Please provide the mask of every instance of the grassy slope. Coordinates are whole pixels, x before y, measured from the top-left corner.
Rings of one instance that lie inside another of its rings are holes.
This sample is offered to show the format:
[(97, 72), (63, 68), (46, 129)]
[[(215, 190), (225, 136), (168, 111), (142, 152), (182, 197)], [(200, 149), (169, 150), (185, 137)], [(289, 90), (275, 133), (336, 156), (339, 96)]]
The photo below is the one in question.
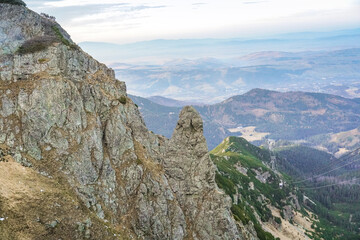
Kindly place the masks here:
[[(211, 151), (211, 156), (218, 169), (216, 176), (216, 181), (219, 187), (223, 189), (234, 201), (238, 192), (242, 196), (232, 205), (232, 211), (236, 219), (246, 224), (251, 220), (255, 225), (255, 229), (260, 239), (275, 239), (272, 235), (264, 231), (260, 222), (273, 222), (280, 223), (285, 220), (273, 216), (270, 206), (280, 209), (287, 205), (291, 205), (289, 196), (292, 188), (288, 186), (281, 188), (278, 186), (283, 179), (266, 165), (270, 164), (271, 158), (270, 153), (249, 143), (244, 138), (230, 137), (224, 140), (221, 144)], [(256, 177), (259, 172), (264, 173), (268, 171), (269, 175), (265, 184)], [(240, 167), (247, 170), (246, 174), (242, 173), (238, 170)], [(255, 216), (258, 215), (260, 219)], [(252, 190), (252, 184), (254, 187)]]
[(124, 234), (116, 229), (110, 224), (100, 220), (95, 214), (91, 212), (77, 196), (64, 180), (45, 176), (32, 168), (25, 167), (18, 163), (10, 156), (2, 157), (7, 161), (0, 161), (0, 218), (4, 220), (0, 220), (0, 239), (28, 240), (33, 239), (70, 239), (125, 239)]
[(335, 163), (336, 159), (332, 155), (322, 151), (312, 148), (304, 146), (298, 145), (293, 146), (283, 147), (274, 150), (281, 158), (285, 158), (287, 162), (291, 165), (298, 171), (301, 176), (308, 176), (316, 174), (322, 170), (327, 168), (329, 164)]
[[(316, 182), (310, 181), (297, 182), (297, 186), (304, 191), (305, 195), (309, 196), (317, 205), (309, 204), (308, 207), (319, 216), (320, 221), (315, 225), (316, 229), (324, 239), (360, 239), (360, 209), (359, 205), (360, 193), (360, 186), (356, 185), (340, 185), (321, 188), (316, 188), (332, 184), (325, 178)], [(306, 147), (300, 146), (291, 146), (277, 150), (277, 154), (286, 159), (295, 167), (297, 173), (296, 178), (304, 179), (328, 171), (344, 164), (341, 160), (335, 159), (330, 155), (324, 152)], [(355, 173), (360, 173), (352, 169), (340, 169), (331, 173), (332, 177), (339, 177), (339, 179), (348, 179), (346, 176), (350, 174), (356, 177)], [(353, 159), (348, 160), (353, 162)], [(293, 176), (294, 174), (289, 174)]]

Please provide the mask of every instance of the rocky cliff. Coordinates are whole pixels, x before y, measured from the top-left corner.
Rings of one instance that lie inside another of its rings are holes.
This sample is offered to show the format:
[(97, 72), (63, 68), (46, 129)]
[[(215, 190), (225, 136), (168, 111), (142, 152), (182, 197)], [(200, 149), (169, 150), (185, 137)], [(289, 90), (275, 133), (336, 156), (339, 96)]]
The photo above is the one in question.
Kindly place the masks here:
[(242, 239), (241, 230), (236, 224), (230, 211), (231, 201), (218, 188), (215, 182), (215, 167), (209, 157), (200, 116), (192, 107), (186, 107), (181, 111), (179, 121), (170, 140), (148, 131), (135, 104), (127, 97), (125, 83), (115, 79), (113, 71), (95, 60), (76, 46), (66, 32), (55, 22), (24, 7), (0, 3), (0, 165), (2, 185), (0, 189), (0, 239), (7, 239), (218, 239)]

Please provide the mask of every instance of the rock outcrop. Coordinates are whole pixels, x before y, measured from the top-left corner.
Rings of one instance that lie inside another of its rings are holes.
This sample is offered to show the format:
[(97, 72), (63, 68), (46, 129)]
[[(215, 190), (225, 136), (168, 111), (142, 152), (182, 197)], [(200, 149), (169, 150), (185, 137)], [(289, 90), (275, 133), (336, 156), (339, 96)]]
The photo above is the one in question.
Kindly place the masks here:
[[(100, 232), (103, 239), (135, 238), (140, 239), (243, 239), (230, 211), (231, 200), (217, 189), (215, 181), (215, 168), (209, 157), (200, 116), (193, 107), (185, 107), (181, 113), (179, 122), (170, 140), (148, 131), (135, 104), (127, 97), (125, 83), (115, 79), (114, 72), (85, 53), (75, 45), (68, 34), (55, 22), (24, 7), (0, 3), (0, 144), (4, 157), (24, 166), (33, 178), (28, 184), (49, 178), (48, 191), (52, 191), (52, 186), (61, 185), (59, 195), (51, 195), (53, 204), (58, 203), (68, 212), (55, 211), (41, 218), (52, 219), (41, 231), (35, 231), (33, 222), (42, 223), (42, 219), (32, 219), (37, 215), (24, 212), (26, 221), (22, 222), (17, 229), (10, 231), (11, 218), (0, 222), (1, 237), (16, 239), (58, 239), (62, 236), (67, 239), (99, 239)], [(21, 199), (14, 200), (3, 188), (0, 192), (0, 214), (15, 216), (15, 207), (24, 205)], [(40, 206), (39, 202), (47, 203), (42, 197), (32, 195), (33, 207)], [(70, 197), (65, 199), (60, 196), (64, 192)], [(66, 199), (76, 203), (72, 207)]]

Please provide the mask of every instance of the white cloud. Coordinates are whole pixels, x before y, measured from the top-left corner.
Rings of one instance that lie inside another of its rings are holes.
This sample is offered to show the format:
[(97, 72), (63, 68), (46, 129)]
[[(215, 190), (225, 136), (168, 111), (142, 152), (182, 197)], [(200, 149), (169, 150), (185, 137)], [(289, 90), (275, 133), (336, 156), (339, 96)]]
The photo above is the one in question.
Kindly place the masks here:
[(74, 22), (82, 22), (86, 23), (95, 22), (106, 20), (107, 22), (110, 18), (111, 19), (115, 22), (122, 22), (127, 19), (134, 19), (138, 17), (137, 12), (148, 9), (157, 8), (161, 8), (165, 6), (135, 6), (117, 5), (113, 5), (113, 6), (105, 8), (101, 11), (97, 13), (93, 14), (89, 14), (77, 17), (71, 20)]
[(220, 80), (216, 82), (217, 85), (223, 87), (227, 87), (228, 85), (222, 80)]
[(206, 3), (201, 2), (197, 2), (192, 4), (194, 6), (202, 5), (206, 5)]
[(161, 95), (166, 96), (173, 96), (179, 94), (181, 94), (183, 91), (183, 89), (179, 87), (173, 85), (171, 86), (170, 86), (166, 89), (163, 91)]
[(146, 88), (148, 89), (152, 87), (154, 87), (152, 86), (159, 82), (159, 80), (156, 80), (150, 83), (146, 84)]
[(153, 79), (170, 79), (171, 77), (171, 73), (169, 72), (163, 72), (165, 73), (160, 73), (148, 75), (148, 78)]
[(221, 77), (225, 77), (226, 76), (228, 72), (228, 68), (222, 68), (221, 70), (220, 68), (221, 76)]
[(246, 84), (244, 80), (240, 77), (238, 79), (233, 82), (232, 83), (233, 86), (245, 86)]
[(196, 81), (198, 81), (203, 79), (207, 76), (205, 76), (201, 74), (198, 74), (192, 78)]
[[(213, 86), (209, 84), (205, 83), (202, 84), (197, 86), (196, 85), (194, 89), (207, 93), (216, 93), (217, 91), (217, 89)], [(201, 95), (204, 93), (199, 94)]]
[[(99, 1), (91, 0), (65, 0), (45, 2), (40, 4), (38, 0), (27, 0), (28, 6), (33, 7), (42, 12), (49, 12), (55, 16), (60, 15), (59, 21), (70, 33), (76, 42), (87, 41), (97, 41), (122, 43), (163, 38), (167, 39), (182, 38), (222, 38), (255, 36), (296, 31), (320, 31), (356, 27), (360, 27), (360, 7), (357, 0), (276, 0), (259, 1), (245, 0), (226, 0), (222, 1), (214, 0), (206, 0), (199, 5), (197, 0), (175, 1), (162, 0), (148, 1), (134, 0), (130, 1), (106, 0)], [(72, 16), (68, 16), (69, 7), (82, 7), (82, 9)], [(99, 5), (98, 11), (94, 12), (94, 8)], [(167, 8), (158, 8), (166, 4)], [(93, 11), (88, 12), (91, 6)]]
[(55, 1), (45, 2), (44, 4), (45, 6), (54, 7), (66, 7), (81, 6), (98, 5), (103, 4), (101, 5), (106, 5), (111, 4), (109, 5), (124, 4), (128, 4), (126, 3), (119, 3), (119, 1), (117, 0), (102, 0), (101, 2), (92, 0), (75, 0), (77, 1), (71, 0), (63, 0), (59, 1)]

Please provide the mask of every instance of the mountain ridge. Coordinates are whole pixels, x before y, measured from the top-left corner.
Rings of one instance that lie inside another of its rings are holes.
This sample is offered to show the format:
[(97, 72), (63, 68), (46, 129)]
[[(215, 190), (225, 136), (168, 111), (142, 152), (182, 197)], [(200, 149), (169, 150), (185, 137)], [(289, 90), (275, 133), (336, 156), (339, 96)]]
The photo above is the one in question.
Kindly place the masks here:
[[(359, 100), (346, 98), (330, 94), (305, 92), (283, 92), (261, 89), (254, 89), (242, 95), (238, 95), (231, 97), (224, 101), (212, 105), (198, 106), (194, 106), (199, 112), (204, 120), (204, 129), (210, 150), (219, 144), (225, 137), (234, 135), (246, 137), (249, 136), (255, 142), (263, 142), (267, 139), (282, 140), (303, 140), (320, 145), (322, 144), (315, 139), (320, 138), (324, 134), (334, 134), (348, 131), (358, 128), (359, 116)], [(139, 98), (133, 100), (142, 108), (140, 108), (146, 123), (152, 131), (158, 132), (168, 137), (170, 133), (166, 126), (175, 126), (176, 122), (171, 116), (179, 112), (179, 108), (173, 108), (167, 109), (159, 105), (151, 111), (147, 111), (148, 105)], [(334, 147), (329, 145), (328, 150), (335, 154), (339, 149), (345, 147), (340, 144)], [(344, 119), (338, 122), (339, 116), (344, 116)], [(163, 117), (157, 117), (157, 114)], [(346, 124), (341, 124), (345, 121)]]
[[(0, 187), (0, 239), (7, 239), (96, 239), (153, 239), (241, 239), (243, 235), (230, 210), (230, 200), (218, 188), (215, 182), (215, 168), (208, 154), (201, 117), (193, 107), (184, 107), (179, 115), (178, 123), (170, 139), (154, 134), (147, 129), (137, 107), (127, 95), (125, 83), (116, 79), (113, 70), (98, 62), (74, 44), (68, 34), (55, 22), (24, 7), (6, 4), (0, 4), (0, 90), (0, 169), (8, 169), (6, 176), (15, 177), (9, 181), (11, 188)], [(18, 189), (26, 190), (30, 195), (16, 194)], [(17, 179), (26, 184), (23, 188), (15, 184)], [(19, 176), (18, 169), (25, 173)], [(15, 224), (17, 219), (26, 219)], [(62, 186), (56, 191), (57, 184)]]
[(147, 99), (160, 105), (171, 107), (183, 107), (189, 105), (205, 105), (202, 103), (187, 101), (183, 101), (170, 98), (168, 98), (160, 96), (149, 96), (151, 97), (147, 97)]
[[(233, 199), (232, 211), (241, 222), (245, 223), (251, 219), (254, 222), (256, 231), (265, 239), (308, 239), (308, 237), (316, 238), (319, 235), (310, 227), (317, 222), (313, 214), (307, 209), (307, 205), (305, 201), (301, 201), (303, 198), (303, 193), (296, 188), (291, 182), (291, 178), (279, 171), (280, 164), (288, 163), (287, 161), (276, 156), (269, 151), (255, 146), (240, 137), (227, 137), (214, 149), (210, 153), (213, 160), (218, 167), (217, 178), (218, 185)], [(265, 231), (261, 231), (260, 225)]]

